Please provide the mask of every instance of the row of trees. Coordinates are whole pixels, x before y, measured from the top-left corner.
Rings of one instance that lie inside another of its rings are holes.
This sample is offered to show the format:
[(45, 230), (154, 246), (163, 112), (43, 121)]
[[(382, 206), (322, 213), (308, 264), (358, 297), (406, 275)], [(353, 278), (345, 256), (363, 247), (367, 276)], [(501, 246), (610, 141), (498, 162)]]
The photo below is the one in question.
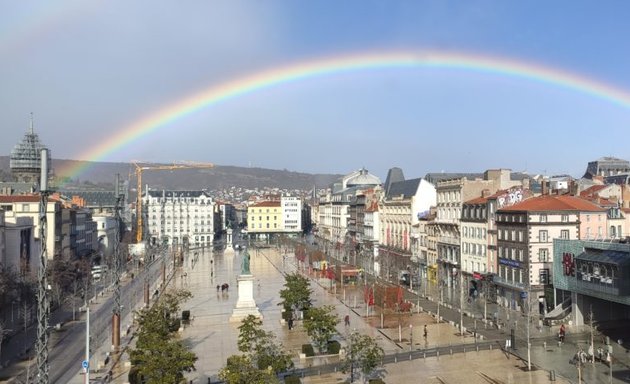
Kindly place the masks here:
[(171, 384), (184, 382), (184, 373), (194, 370), (194, 365), (197, 360), (197, 356), (188, 350), (177, 335), (181, 322), (178, 315), (182, 303), (192, 297), (191, 291), (183, 290), (174, 290), (164, 293), (160, 299), (150, 307), (145, 308), (137, 313), (139, 330), (135, 348), (129, 352), (132, 368), (129, 374), (129, 382), (133, 384), (137, 383), (152, 384)]
[[(228, 357), (227, 364), (220, 372), (219, 377), (228, 384), (263, 383), (277, 383), (279, 375), (288, 371), (294, 367), (291, 357), (276, 340), (275, 335), (262, 329), (262, 321), (251, 315), (244, 319), (239, 329), (238, 348), (242, 354)], [(320, 353), (326, 353), (331, 340), (337, 332), (336, 327), (339, 322), (339, 318), (333, 306), (312, 307), (310, 282), (307, 278), (297, 273), (285, 275), (284, 289), (279, 292), (282, 300), (279, 304), (283, 307), (285, 316), (294, 317), (296, 313), (303, 312), (304, 316), (303, 326), (312, 342), (317, 348)], [(353, 381), (355, 369), (362, 374), (365, 379), (371, 376), (382, 360), (385, 351), (369, 336), (353, 332), (349, 336), (345, 354), (343, 358), (343, 369), (349, 372)]]
[(220, 378), (229, 384), (255, 384), (278, 383), (278, 375), (291, 369), (294, 365), (290, 356), (282, 347), (273, 334), (262, 329), (262, 321), (254, 316), (250, 315), (244, 319), (239, 327), (238, 348), (242, 354), (230, 356), (227, 360), (227, 365), (219, 373)]

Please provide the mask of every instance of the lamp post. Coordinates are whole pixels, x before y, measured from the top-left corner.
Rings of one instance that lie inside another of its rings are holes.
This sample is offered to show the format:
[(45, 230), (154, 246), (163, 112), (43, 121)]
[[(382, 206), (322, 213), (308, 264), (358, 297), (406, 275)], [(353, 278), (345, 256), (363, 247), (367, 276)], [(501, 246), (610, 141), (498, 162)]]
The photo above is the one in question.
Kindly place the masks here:
[(413, 324), (409, 324), (410, 332), (410, 351), (413, 351)]

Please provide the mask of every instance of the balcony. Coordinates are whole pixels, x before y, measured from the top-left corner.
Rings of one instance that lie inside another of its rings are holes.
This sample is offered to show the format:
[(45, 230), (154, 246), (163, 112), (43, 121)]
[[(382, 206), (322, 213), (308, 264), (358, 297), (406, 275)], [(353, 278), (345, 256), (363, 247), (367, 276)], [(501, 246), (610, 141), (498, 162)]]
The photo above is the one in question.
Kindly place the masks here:
[(459, 238), (447, 236), (438, 236), (438, 243), (442, 243), (447, 244), (459, 246), (460, 245), (460, 241)]

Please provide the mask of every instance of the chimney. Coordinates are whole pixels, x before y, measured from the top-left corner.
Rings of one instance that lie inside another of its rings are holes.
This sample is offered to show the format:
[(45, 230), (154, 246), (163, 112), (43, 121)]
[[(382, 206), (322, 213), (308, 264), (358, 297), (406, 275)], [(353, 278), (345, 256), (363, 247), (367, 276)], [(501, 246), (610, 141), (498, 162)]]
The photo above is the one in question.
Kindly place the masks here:
[(541, 191), (542, 195), (548, 195), (549, 193), (549, 189), (548, 180), (542, 179), (541, 182)]

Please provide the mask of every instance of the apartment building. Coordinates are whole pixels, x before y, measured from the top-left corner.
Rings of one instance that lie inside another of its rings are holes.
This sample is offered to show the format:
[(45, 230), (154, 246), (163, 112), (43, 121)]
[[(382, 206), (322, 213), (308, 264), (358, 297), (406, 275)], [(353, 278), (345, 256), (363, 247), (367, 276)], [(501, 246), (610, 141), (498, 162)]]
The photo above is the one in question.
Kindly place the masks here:
[(282, 196), (280, 203), (281, 203), (282, 217), (281, 225), (284, 232), (297, 234), (301, 233), (303, 228), (302, 224), (302, 200), (298, 197), (286, 196)]
[[(36, 195), (13, 195), (9, 196), (3, 195), (0, 198), (0, 210), (4, 210), (5, 220), (6, 224), (22, 225), (21, 218), (27, 218), (33, 226), (33, 236), (39, 244), (40, 238), (39, 207), (40, 203), (40, 196)], [(70, 227), (62, 231), (61, 219), (62, 211), (62, 206), (60, 201), (49, 198), (46, 209), (46, 217), (47, 221), (46, 232), (46, 246), (48, 259), (52, 259), (57, 254), (61, 254), (62, 247), (69, 250), (70, 244)]]
[(250, 235), (259, 235), (277, 232), (282, 232), (282, 207), (280, 201), (262, 201), (248, 206), (248, 227), (247, 229)]
[(12, 271), (22, 274), (30, 274), (35, 277), (39, 266), (39, 258), (41, 250), (39, 246), (39, 242), (35, 242), (34, 230), (35, 228), (31, 218), (23, 217), (18, 217), (13, 224), (5, 221), (5, 212), (0, 209), (0, 264), (4, 267)]
[[(381, 184), (380, 179), (373, 175), (363, 168), (343, 177), (339, 182), (335, 183), (329, 188), (325, 194), (320, 195), (316, 211), (318, 212), (318, 231), (317, 235), (320, 241), (328, 247), (341, 248), (343, 245), (352, 243), (352, 239), (348, 231), (349, 211), (351, 203), (355, 198), (357, 193), (366, 189), (377, 187)], [(356, 221), (356, 216), (352, 218)]]
[[(412, 228), (419, 224), (420, 219), (428, 214), (431, 207), (436, 204), (436, 196), (435, 187), (424, 179), (418, 178), (409, 180), (393, 181), (393, 177), (388, 177), (391, 183), (384, 186), (385, 194), (379, 205), (379, 215), (381, 231), (379, 249), (379, 262), (381, 269), (390, 279), (398, 278), (412, 270), (417, 277), (418, 263), (411, 260), (412, 252)], [(415, 241), (419, 240), (419, 235)]]
[(143, 197), (144, 214), (146, 218), (148, 236), (153, 244), (166, 244), (176, 247), (181, 245), (194, 247), (209, 246), (213, 244), (217, 223), (220, 219), (220, 214), (211, 196), (204, 191), (165, 191), (149, 190)]
[[(438, 233), (437, 247), (439, 268), (439, 278), (450, 288), (458, 280), (455, 278), (461, 268), (461, 237), (460, 222), (463, 203), (481, 196), (483, 190), (493, 193), (499, 190), (513, 187), (527, 182), (526, 176), (518, 173), (513, 173), (509, 170), (503, 169), (489, 170), (481, 175), (477, 174), (461, 175), (452, 179), (445, 178), (437, 180), (437, 214), (436, 221)], [(435, 174), (431, 177), (437, 178)]]
[(553, 260), (553, 239), (577, 240), (583, 234), (594, 230), (603, 231), (606, 225), (606, 210), (584, 199), (567, 195), (543, 195), (528, 199), (520, 203), (497, 210), (496, 214), (498, 265), (498, 273), (494, 278), (499, 303), (510, 308), (523, 310), (525, 301), (529, 298), (539, 300), (544, 303), (552, 303), (552, 290), (545, 288), (550, 288), (552, 282)]

